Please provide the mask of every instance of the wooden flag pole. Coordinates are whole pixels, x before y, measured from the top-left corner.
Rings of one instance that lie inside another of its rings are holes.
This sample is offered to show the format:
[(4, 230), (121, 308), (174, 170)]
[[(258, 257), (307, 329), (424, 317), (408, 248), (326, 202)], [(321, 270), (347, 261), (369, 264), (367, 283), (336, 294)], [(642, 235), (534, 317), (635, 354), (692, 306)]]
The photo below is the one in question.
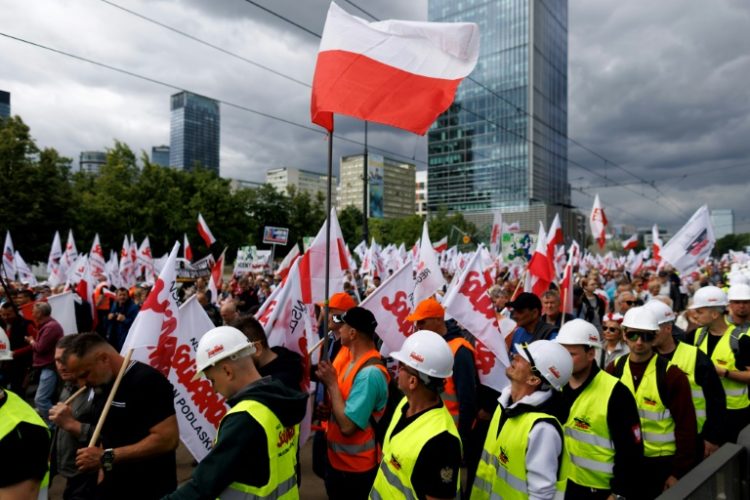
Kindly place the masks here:
[(115, 395), (118, 389), (122, 379), (129, 364), (134, 349), (132, 347), (127, 353), (121, 366), (112, 388), (109, 394), (102, 412), (96, 426), (88, 445), (90, 447), (95, 446), (97, 442)]
[(562, 314), (561, 323), (561, 328), (565, 323), (565, 317), (566, 315), (565, 308), (567, 297), (568, 287), (566, 287), (563, 291), (562, 297), (561, 310), (561, 316)]
[(517, 293), (525, 279), (525, 277), (529, 269), (525, 269), (521, 275), (520, 275), (518, 283), (511, 297), (511, 301), (516, 299), (516, 295)]
[(84, 385), (84, 386), (80, 387), (77, 391), (67, 398), (64, 402), (65, 406), (70, 404), (80, 395), (85, 391), (89, 388), (88, 387)]

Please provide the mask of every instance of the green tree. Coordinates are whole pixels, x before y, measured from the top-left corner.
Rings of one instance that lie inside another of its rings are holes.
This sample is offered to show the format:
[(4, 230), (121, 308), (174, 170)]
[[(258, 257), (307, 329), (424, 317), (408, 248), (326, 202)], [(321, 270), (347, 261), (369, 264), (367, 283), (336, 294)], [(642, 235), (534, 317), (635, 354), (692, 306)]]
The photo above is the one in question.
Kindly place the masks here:
[(745, 247), (750, 246), (750, 233), (742, 233), (738, 234), (729, 234), (717, 240), (712, 253), (714, 257), (720, 257), (730, 250), (737, 251), (744, 251)]
[(363, 216), (362, 211), (352, 205), (348, 205), (341, 210), (338, 215), (339, 222), (346, 243), (352, 247), (356, 246), (362, 240), (363, 224), (362, 220)]

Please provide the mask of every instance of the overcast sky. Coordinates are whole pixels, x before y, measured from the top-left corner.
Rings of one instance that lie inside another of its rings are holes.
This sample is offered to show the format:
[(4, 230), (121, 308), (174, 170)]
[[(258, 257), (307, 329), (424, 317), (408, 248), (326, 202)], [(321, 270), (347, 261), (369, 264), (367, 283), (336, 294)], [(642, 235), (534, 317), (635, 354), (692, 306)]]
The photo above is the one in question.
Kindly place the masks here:
[[(251, 4), (259, 4), (316, 33), (321, 33), (329, 0), (86, 0), (0, 0), (0, 33), (81, 56), (163, 82), (167, 86), (145, 81), (0, 36), (0, 89), (12, 92), (12, 112), (23, 117), (41, 147), (53, 147), (75, 159), (81, 150), (103, 150), (119, 139), (139, 152), (169, 142), (169, 95), (181, 88), (224, 101), (221, 110), (221, 176), (262, 182), (269, 167), (289, 166), (324, 171), (326, 162), (325, 136), (309, 120), (309, 88), (319, 39)], [(570, 143), (569, 159), (601, 174), (597, 176), (571, 163), (568, 177), (574, 188), (573, 203), (588, 213), (595, 192), (599, 192), (610, 222), (649, 226), (655, 222), (674, 231), (702, 204), (735, 210), (737, 232), (750, 231), (748, 192), (750, 163), (750, 3), (745, 0), (629, 0), (574, 0), (569, 3), (569, 136), (607, 160)], [(372, 151), (414, 159), (420, 169), (426, 168), (426, 139), (373, 124), (368, 139)], [(357, 0), (353, 2), (379, 18), (426, 20), (427, 0)], [(119, 9), (112, 3), (160, 22), (290, 77), (284, 78)], [(363, 123), (337, 116), (337, 134), (357, 143), (363, 140)], [(336, 139), (334, 157), (360, 152), (362, 146)], [(231, 103), (302, 125), (296, 126), (236, 108)], [(352, 14), (368, 17), (345, 0), (339, 4)]]

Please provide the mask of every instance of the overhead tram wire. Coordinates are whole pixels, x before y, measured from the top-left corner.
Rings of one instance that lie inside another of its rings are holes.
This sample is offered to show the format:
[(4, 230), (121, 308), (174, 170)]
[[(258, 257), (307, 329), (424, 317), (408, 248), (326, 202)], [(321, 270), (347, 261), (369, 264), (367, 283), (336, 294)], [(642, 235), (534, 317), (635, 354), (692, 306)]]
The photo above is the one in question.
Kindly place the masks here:
[[(591, 154), (599, 158), (605, 162), (623, 171), (641, 181), (641, 183), (647, 185), (652, 188), (659, 194), (681, 211), (681, 208), (665, 193), (651, 182), (625, 168), (609, 159), (558, 130), (550, 124), (538, 118), (505, 97), (499, 94), (483, 83), (468, 75), (466, 79), (479, 86), (497, 98), (505, 102), (511, 106), (518, 112), (526, 115), (536, 122), (540, 123), (549, 129), (563, 136), (570, 142), (580, 147)], [(362, 8), (350, 0), (344, 0), (350, 5), (364, 13), (372, 19), (376, 21), (380, 21), (380, 19)]]
[(252, 0), (244, 0), (248, 3), (262, 10), (267, 13), (284, 21), (296, 27), (317, 38), (321, 38), (321, 35), (316, 33), (313, 31), (280, 14), (257, 3)]
[[(182, 87), (133, 72), (62, 50), (51, 47), (2, 32), (0, 32), (0, 36), (25, 44), (84, 62), (122, 74), (178, 91), (190, 91)], [(227, 106), (290, 125), (299, 128), (314, 132), (321, 135), (325, 135), (328, 133), (319, 128), (294, 122), (294, 121), (228, 101), (214, 98), (212, 99)], [(402, 154), (381, 148), (369, 145), (370, 148), (386, 154), (423, 164), (427, 164), (425, 161), (414, 159)], [(342, 136), (334, 134), (334, 137), (342, 141), (361, 146), (364, 146), (363, 142), (355, 140)]]
[(115, 8), (146, 21), (173, 32), (198, 43), (218, 51), (252, 65), (288, 80), (306, 87), (311, 88), (311, 85), (281, 72), (273, 69), (258, 62), (228, 50), (176, 28), (142, 14), (131, 9), (127, 8), (109, 0), (99, 0), (102, 2)]

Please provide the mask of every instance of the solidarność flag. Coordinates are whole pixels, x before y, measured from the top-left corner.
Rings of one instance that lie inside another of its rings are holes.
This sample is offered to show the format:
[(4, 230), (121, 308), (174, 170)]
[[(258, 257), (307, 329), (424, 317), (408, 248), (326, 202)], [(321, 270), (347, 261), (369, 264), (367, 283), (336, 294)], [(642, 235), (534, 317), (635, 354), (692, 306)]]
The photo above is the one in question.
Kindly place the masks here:
[(313, 82), (311, 105), (311, 121), (333, 132), (333, 113), (338, 113), (407, 130), (422, 136), (434, 121), (453, 102), (456, 90), (462, 79), (469, 75), (476, 65), (479, 49), (479, 29), (475, 23), (442, 23), (389, 20), (371, 23), (349, 14), (332, 2), (329, 9), (321, 41)]

